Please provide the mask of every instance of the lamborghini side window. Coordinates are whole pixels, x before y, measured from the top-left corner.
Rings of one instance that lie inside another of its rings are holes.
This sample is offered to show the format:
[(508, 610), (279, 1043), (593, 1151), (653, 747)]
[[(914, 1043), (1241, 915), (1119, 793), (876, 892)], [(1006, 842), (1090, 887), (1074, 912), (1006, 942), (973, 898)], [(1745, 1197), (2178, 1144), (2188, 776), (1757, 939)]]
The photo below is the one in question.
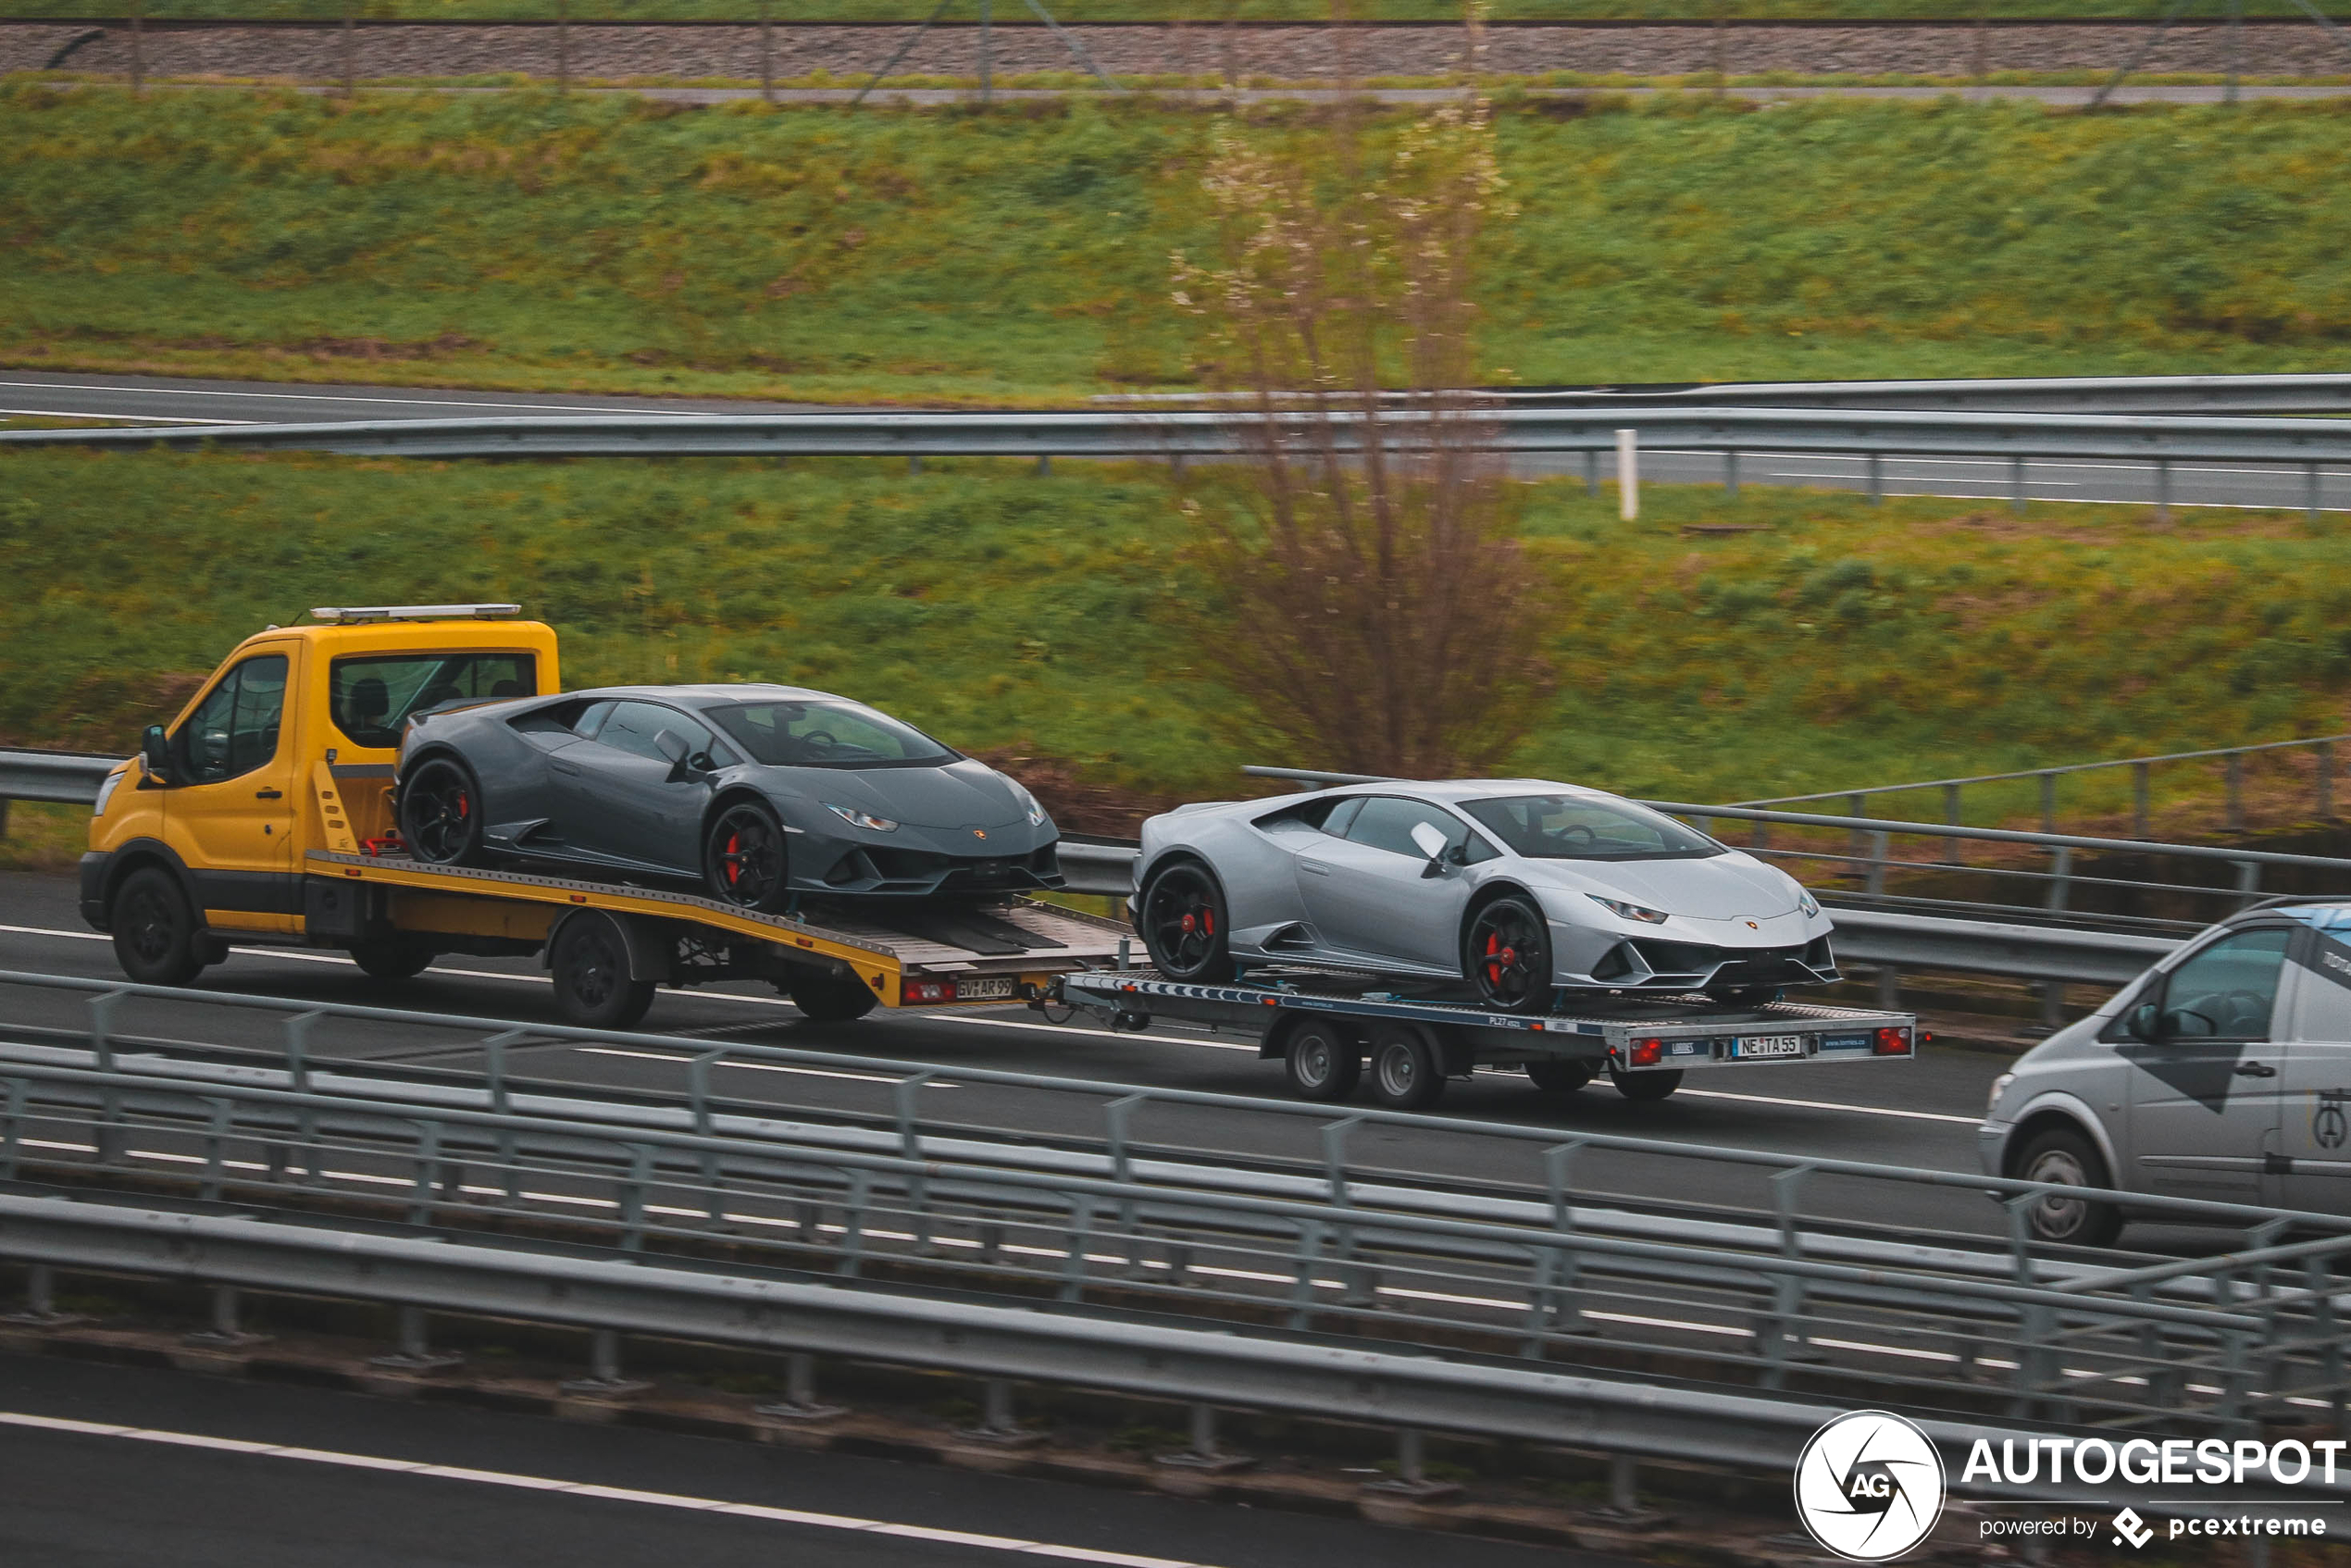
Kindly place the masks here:
[(1351, 797), (1340, 802), (1323, 823), (1323, 830), (1334, 837), (1344, 839), (1364, 805), (1364, 797)]
[(671, 759), (659, 748), (658, 738), (665, 729), (675, 734), (685, 743), (689, 755), (708, 752), (715, 738), (700, 724), (680, 712), (652, 703), (622, 702), (605, 720), (595, 738), (598, 743), (665, 764)]
[(604, 721), (619, 705), (616, 701), (604, 700), (589, 704), (573, 722), (572, 728), (583, 739), (596, 739)]
[(1412, 829), (1419, 824), (1427, 823), (1445, 835), (1449, 850), (1463, 847), (1469, 830), (1449, 814), (1427, 803), (1397, 797), (1370, 797), (1356, 815), (1345, 836), (1350, 840), (1416, 859), (1426, 858), (1412, 838)]

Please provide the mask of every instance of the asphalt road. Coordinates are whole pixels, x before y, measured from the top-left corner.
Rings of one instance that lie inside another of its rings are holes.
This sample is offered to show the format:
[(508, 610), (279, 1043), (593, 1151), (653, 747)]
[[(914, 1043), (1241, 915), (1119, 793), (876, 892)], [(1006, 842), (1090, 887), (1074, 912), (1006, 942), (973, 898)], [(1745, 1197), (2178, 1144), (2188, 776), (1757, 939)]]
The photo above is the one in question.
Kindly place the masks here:
[[(587, 1568), (975, 1568), (1043, 1561), (1143, 1568), (1413, 1568), (1434, 1545), (1425, 1536), (1358, 1523), (852, 1457), (269, 1385), (21, 1356), (0, 1356), (0, 1562), (36, 1568), (504, 1568), (561, 1562)], [(1606, 1568), (1625, 1560), (1447, 1537), (1440, 1549), (1456, 1568)]]
[[(1539, 1094), (1516, 1072), (1484, 1072), (1450, 1086), (1437, 1113), (1443, 1116), (1973, 1172), (1973, 1130), (2002, 1057), (1932, 1048), (1917, 1061), (1722, 1067), (1693, 1074), (1671, 1101), (1637, 1105), (1601, 1084), (1567, 1097)], [(662, 994), (642, 1028), (704, 1041), (720, 1039), (914, 1062), (1278, 1098), (1286, 1094), (1277, 1065), (1257, 1060), (1251, 1041), (1159, 1026), (1145, 1035), (1112, 1035), (1081, 1017), (1058, 1027), (1022, 1008), (937, 1014), (877, 1013), (852, 1024), (812, 1024), (765, 988), (744, 985)], [(534, 961), (451, 958), (411, 982), (372, 983), (337, 953), (256, 948), (240, 950), (199, 981), (206, 989), (555, 1023), (551, 991)], [(118, 978), (110, 944), (82, 925), (66, 878), (0, 875), (0, 969)], [(1461, 1137), (1362, 1126), (1349, 1147), (1359, 1164), (1443, 1178), (1540, 1188), (1540, 1144), (1465, 1132)], [(1241, 1117), (1203, 1109), (1151, 1106), (1130, 1127), (1136, 1141), (1240, 1157), (1319, 1161), (1318, 1123), (1293, 1116)], [(964, 1126), (1092, 1139), (1101, 1136), (1102, 1097), (965, 1085), (930, 1092), (925, 1115)], [(1601, 1188), (1677, 1203), (1752, 1209), (1766, 1201), (1751, 1170), (1630, 1154), (1588, 1157), (1579, 1178)], [(714, 1086), (741, 1101), (883, 1114), (891, 1110), (894, 1076), (849, 1069), (736, 1070)], [(511, 1070), (544, 1079), (676, 1093), (685, 1082), (676, 1059), (548, 1045), (518, 1054)], [(114, 1025), (124, 1035), (275, 1048), (278, 1017), (235, 1010), (134, 1004)], [(1982, 1234), (1997, 1232), (1999, 1211), (1970, 1190), (1914, 1188), (1901, 1215), (1876, 1212), (1886, 1193), (1814, 1189), (1823, 1206), (1854, 1217)], [(317, 1052), (466, 1067), (481, 1061), (472, 1039), (400, 1027), (342, 1023), (313, 1038)], [(11, 987), (0, 1002), (10, 1024), (64, 1029), (87, 1027), (86, 1001), (78, 994)]]
[[(534, 414), (814, 412), (820, 405), (742, 401), (491, 392), (356, 385), (313, 385), (0, 370), (0, 415), (91, 418), (121, 424), (298, 423), (399, 418), (447, 418)], [(2178, 465), (2172, 468), (2173, 501), (2179, 504), (2299, 508), (2307, 503), (2307, 479), (2302, 468), (2224, 464)], [(2148, 505), (2158, 500), (2155, 469), (2147, 464), (2030, 461), (2024, 467), (2024, 491), (2030, 499)], [(2011, 493), (2009, 464), (1998, 458), (1887, 459), (1882, 479), (1886, 492), (2007, 501)], [(1741, 454), (1738, 478), (1746, 484), (1852, 490), (1868, 488), (1864, 458), (1759, 452)], [(1643, 479), (1655, 482), (1721, 483), (1725, 476), (1721, 456), (1656, 448), (1641, 454)], [(1581, 475), (1586, 470), (1578, 454), (1518, 458), (1522, 473)], [(2351, 510), (2351, 471), (2321, 475), (2321, 505)], [(1602, 480), (1613, 484), (1613, 455), (1600, 463)]]

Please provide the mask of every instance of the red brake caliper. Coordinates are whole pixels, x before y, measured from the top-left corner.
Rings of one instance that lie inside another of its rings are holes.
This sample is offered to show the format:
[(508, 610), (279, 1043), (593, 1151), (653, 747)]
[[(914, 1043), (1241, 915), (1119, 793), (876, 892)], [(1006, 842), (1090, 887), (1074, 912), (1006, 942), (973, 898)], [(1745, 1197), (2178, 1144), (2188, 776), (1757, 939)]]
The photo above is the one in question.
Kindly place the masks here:
[(727, 878), (730, 887), (739, 881), (741, 872), (740, 851), (740, 833), (730, 836), (722, 857), (726, 864)]
[(1500, 964), (1495, 960), (1499, 948), (1499, 935), (1489, 933), (1486, 950), (1487, 961), (1486, 966), (1489, 985), (1499, 985), (1500, 975)]
[(1201, 909), (1200, 918), (1201, 930), (1207, 935), (1213, 936), (1213, 905)]

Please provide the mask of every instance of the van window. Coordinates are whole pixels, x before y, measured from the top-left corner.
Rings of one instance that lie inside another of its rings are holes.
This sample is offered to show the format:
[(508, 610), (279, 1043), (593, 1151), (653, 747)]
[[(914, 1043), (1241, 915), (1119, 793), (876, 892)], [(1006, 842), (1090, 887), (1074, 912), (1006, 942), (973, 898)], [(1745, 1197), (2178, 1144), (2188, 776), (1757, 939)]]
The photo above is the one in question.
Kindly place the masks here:
[(215, 686), (173, 739), (189, 783), (205, 783), (233, 778), (261, 767), (274, 758), (280, 743), (289, 666), (283, 653), (252, 657), (237, 665)]
[(399, 745), (403, 728), (411, 714), (456, 699), (491, 701), (537, 694), (534, 654), (508, 652), (492, 653), (411, 653), (339, 658), (330, 664), (330, 712), (336, 728), (356, 746), (390, 750)]
[(2290, 932), (2283, 928), (2257, 928), (2232, 934), (2200, 951), (2170, 974), (2163, 1002), (2166, 1032), (2172, 1037), (2254, 1040), (2267, 1040)]

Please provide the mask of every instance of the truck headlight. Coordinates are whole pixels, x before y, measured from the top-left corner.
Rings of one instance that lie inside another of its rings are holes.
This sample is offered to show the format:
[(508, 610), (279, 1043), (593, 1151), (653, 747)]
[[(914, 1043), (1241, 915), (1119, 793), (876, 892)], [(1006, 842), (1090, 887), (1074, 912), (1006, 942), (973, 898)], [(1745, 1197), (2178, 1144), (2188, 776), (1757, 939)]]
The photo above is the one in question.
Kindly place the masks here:
[(125, 776), (125, 770), (118, 770), (110, 774), (103, 780), (93, 804), (93, 818), (103, 817), (113, 795), (120, 785)]
[(2016, 1076), (2012, 1071), (1997, 1076), (1991, 1087), (1986, 1106), (1987, 1117), (1997, 1105), (2004, 1093), (2015, 1081)]

